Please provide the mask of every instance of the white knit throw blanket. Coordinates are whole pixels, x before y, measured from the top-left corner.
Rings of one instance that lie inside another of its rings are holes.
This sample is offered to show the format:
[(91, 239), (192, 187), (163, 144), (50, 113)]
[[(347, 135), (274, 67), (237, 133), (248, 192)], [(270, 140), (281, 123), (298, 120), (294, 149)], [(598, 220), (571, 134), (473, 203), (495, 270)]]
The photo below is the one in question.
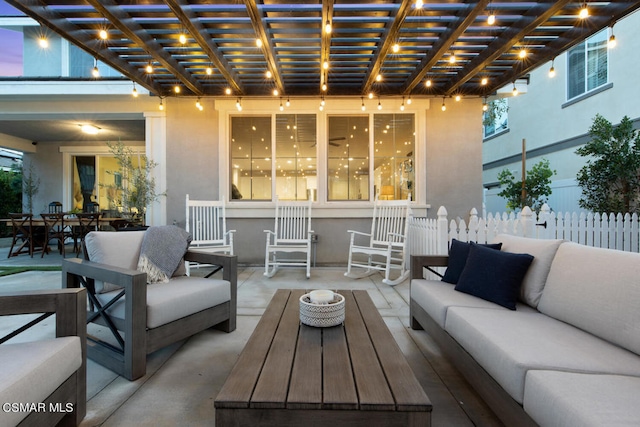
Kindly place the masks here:
[(147, 273), (147, 283), (167, 282), (179, 265), (191, 241), (191, 235), (183, 229), (172, 225), (166, 226), (153, 226), (147, 229), (143, 238), (137, 270)]

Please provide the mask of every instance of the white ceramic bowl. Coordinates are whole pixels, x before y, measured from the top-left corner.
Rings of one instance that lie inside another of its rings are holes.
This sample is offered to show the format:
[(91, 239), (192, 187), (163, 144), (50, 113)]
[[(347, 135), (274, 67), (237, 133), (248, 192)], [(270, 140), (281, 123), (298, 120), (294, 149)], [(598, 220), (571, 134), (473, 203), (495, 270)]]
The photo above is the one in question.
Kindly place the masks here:
[(311, 303), (310, 294), (308, 293), (300, 296), (300, 322), (306, 325), (316, 327), (330, 327), (339, 325), (343, 323), (345, 319), (345, 298), (338, 293), (334, 293), (334, 301), (328, 304), (319, 304)]

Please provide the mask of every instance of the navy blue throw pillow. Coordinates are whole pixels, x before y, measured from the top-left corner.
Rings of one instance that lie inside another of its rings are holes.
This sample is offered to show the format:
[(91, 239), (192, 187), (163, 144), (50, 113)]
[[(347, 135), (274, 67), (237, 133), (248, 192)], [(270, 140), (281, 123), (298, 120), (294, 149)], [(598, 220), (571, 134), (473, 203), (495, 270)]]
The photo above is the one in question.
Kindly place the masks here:
[[(470, 243), (460, 241), (456, 239), (452, 239), (451, 246), (449, 251), (448, 266), (442, 278), (443, 281), (453, 284), (457, 283), (467, 261), (470, 248)], [(498, 243), (496, 244), (480, 244), (491, 249), (500, 250), (503, 243)]]
[(511, 310), (515, 310), (523, 279), (534, 258), (531, 254), (519, 254), (493, 250), (479, 245), (471, 244), (466, 264), (455, 288), (457, 290), (493, 302)]

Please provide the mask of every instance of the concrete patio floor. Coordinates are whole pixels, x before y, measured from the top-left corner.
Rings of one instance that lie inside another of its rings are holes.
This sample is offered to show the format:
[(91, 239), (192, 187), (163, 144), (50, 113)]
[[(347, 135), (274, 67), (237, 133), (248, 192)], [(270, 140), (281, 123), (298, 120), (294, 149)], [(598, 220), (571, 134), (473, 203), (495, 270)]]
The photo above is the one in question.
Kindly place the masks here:
[[(305, 279), (304, 269), (283, 269), (270, 279), (262, 275), (265, 268), (240, 266), (238, 277), (238, 309), (237, 330), (229, 334), (215, 330), (208, 330), (149, 355), (146, 375), (132, 383), (88, 359), (87, 364), (87, 414), (81, 426), (192, 426), (215, 425), (214, 400), (275, 291), (279, 288), (314, 289), (362, 289), (367, 290), (424, 389), (433, 403), (432, 426), (498, 426), (502, 425), (461, 376), (442, 355), (440, 350), (424, 331), (415, 331), (409, 328), (409, 280), (393, 287), (382, 284), (382, 276), (378, 274), (357, 280), (344, 277), (345, 267), (312, 268), (311, 279)], [(32, 289), (61, 288), (61, 272), (30, 271), (0, 278), (0, 293)], [(56, 251), (45, 255), (41, 259), (39, 253), (32, 258), (25, 254), (7, 259), (8, 247), (0, 241), (0, 266), (43, 265), (61, 265), (62, 258)], [(34, 337), (52, 332), (52, 321), (46, 321), (29, 334)], [(19, 321), (0, 317), (0, 335)], [(193, 272), (198, 275), (207, 273), (204, 268)], [(68, 251), (67, 258), (75, 256)]]

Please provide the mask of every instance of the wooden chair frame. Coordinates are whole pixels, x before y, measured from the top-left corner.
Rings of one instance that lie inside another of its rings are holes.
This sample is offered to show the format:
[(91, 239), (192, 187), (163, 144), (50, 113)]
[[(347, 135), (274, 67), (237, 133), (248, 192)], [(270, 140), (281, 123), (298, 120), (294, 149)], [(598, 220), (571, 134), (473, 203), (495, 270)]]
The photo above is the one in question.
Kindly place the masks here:
[(86, 213), (78, 213), (77, 217), (79, 224), (77, 228), (77, 231), (74, 235), (74, 250), (78, 256), (79, 255), (83, 247), (85, 237), (89, 232), (93, 231), (97, 231), (99, 228), (100, 213)]
[[(306, 277), (310, 278), (312, 238), (314, 232), (311, 228), (311, 211), (312, 201), (302, 202), (281, 202), (276, 198), (274, 230), (263, 230), (266, 234), (265, 267), (264, 275), (271, 278), (281, 266), (306, 266)], [(278, 257), (278, 253), (304, 253), (304, 258), (297, 259), (283, 258)]]
[[(72, 237), (71, 231), (67, 231), (64, 222), (65, 213), (42, 213), (41, 216), (45, 224), (45, 237), (46, 241), (44, 243), (46, 247), (53, 239), (59, 244), (59, 252), (64, 258), (66, 254), (65, 247), (65, 242), (68, 237)], [(41, 257), (43, 257), (46, 250), (43, 250)]]
[[(185, 261), (222, 266), (222, 278), (230, 282), (231, 300), (216, 306), (152, 329), (147, 328), (147, 312), (146, 308), (147, 294), (146, 273), (135, 270), (130, 270), (75, 258), (63, 260), (62, 271), (63, 287), (71, 288), (86, 287), (90, 304), (87, 321), (102, 325), (110, 329), (119, 345), (113, 345), (87, 334), (87, 354), (89, 358), (130, 380), (134, 380), (146, 374), (146, 355), (168, 345), (186, 338), (196, 333), (214, 326), (226, 332), (230, 332), (236, 329), (237, 297), (237, 257), (223, 254), (200, 253), (189, 250), (185, 255)], [(122, 291), (107, 304), (101, 305), (95, 295), (95, 280), (100, 280), (123, 287)], [(125, 295), (125, 314), (123, 319), (108, 315), (105, 310)]]
[[(406, 244), (409, 220), (411, 215), (410, 198), (406, 200), (398, 200), (382, 201), (375, 199), (371, 230), (370, 234), (354, 230), (347, 230), (350, 235), (350, 244), (347, 271), (344, 276), (355, 278), (362, 278), (383, 270), (385, 276), (382, 282), (393, 287), (410, 277), (407, 262), (407, 248)], [(389, 278), (392, 270), (398, 270), (398, 276), (394, 279)], [(353, 267), (365, 269), (362, 273), (351, 272)], [(354, 254), (366, 257), (364, 261), (354, 259)], [(366, 239), (365, 243), (357, 243)], [(357, 241), (356, 237), (360, 237)]]
[(29, 414), (19, 425), (20, 427), (33, 426), (78, 426), (86, 414), (86, 291), (82, 289), (62, 289), (60, 290), (51, 290), (29, 291), (9, 294), (5, 293), (0, 294), (0, 316), (9, 315), (45, 313), (17, 330), (10, 333), (0, 339), (1, 343), (19, 334), (55, 313), (56, 337), (76, 336), (80, 338), (82, 353), (82, 366), (51, 394), (43, 401), (48, 409), (50, 404), (72, 403), (73, 411), (68, 413), (51, 411), (35, 411)]
[[(193, 200), (189, 198), (189, 193), (186, 196), (186, 231), (191, 233), (192, 237), (190, 248), (199, 252), (212, 253), (221, 253), (234, 255), (234, 234), (237, 230), (227, 230), (226, 225), (226, 210), (224, 201), (197, 200)], [(209, 265), (188, 262), (184, 263), (189, 276), (191, 268), (209, 267)]]

